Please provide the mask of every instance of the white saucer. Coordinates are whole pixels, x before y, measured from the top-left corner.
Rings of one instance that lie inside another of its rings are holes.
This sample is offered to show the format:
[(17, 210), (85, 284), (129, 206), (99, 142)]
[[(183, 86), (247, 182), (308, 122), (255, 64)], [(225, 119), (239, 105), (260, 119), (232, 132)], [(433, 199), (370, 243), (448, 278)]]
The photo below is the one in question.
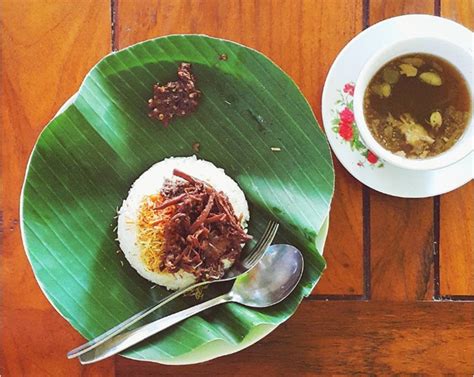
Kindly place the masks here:
[[(452, 21), (438, 17), (426, 15), (407, 15), (389, 19), (376, 24), (359, 34), (344, 47), (335, 60), (326, 79), (322, 97), (322, 111), (324, 127), (331, 146), (335, 154), (344, 167), (358, 180), (373, 189), (392, 196), (412, 198), (428, 197), (448, 192), (465, 184), (474, 178), (474, 152), (457, 163), (441, 169), (430, 171), (413, 171), (399, 168), (379, 160), (375, 156), (370, 154), (360, 139), (356, 125), (352, 122), (352, 140), (350, 127), (345, 126), (341, 133), (348, 141), (339, 134), (339, 114), (346, 106), (351, 110), (352, 98), (350, 85), (354, 84), (365, 63), (380, 47), (394, 42), (409, 35), (414, 37), (429, 36), (436, 36), (451, 40), (469, 50), (473, 51), (473, 33), (468, 29)], [(350, 117), (351, 113), (346, 110), (343, 115)]]

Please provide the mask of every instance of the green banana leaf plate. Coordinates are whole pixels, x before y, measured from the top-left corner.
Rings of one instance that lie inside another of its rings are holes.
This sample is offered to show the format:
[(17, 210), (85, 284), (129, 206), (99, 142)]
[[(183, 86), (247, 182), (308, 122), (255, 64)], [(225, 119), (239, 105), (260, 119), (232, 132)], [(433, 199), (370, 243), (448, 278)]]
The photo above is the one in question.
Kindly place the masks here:
[[(21, 229), (26, 252), (39, 285), (53, 306), (87, 339), (93, 338), (169, 293), (140, 277), (126, 262), (115, 239), (116, 212), (134, 180), (154, 163), (168, 157), (194, 155), (193, 143), (200, 142), (198, 157), (213, 162), (237, 181), (245, 193), (250, 206), (249, 232), (257, 238), (270, 218), (278, 219), (281, 225), (276, 242), (294, 244), (304, 253), (305, 269), (301, 281), (293, 293), (280, 304), (266, 309), (254, 309), (235, 304), (226, 304), (189, 319), (124, 352), (123, 356), (169, 364), (183, 364), (199, 362), (241, 350), (264, 337), (293, 314), (304, 297), (310, 294), (325, 268), (322, 252), (327, 231), (330, 205), (334, 189), (334, 172), (328, 144), (308, 103), (295, 84), (281, 69), (259, 52), (232, 42), (201, 35), (174, 35), (147, 41), (106, 56), (87, 75), (79, 91), (50, 122), (41, 134), (30, 157), (21, 198)], [(203, 95), (197, 111), (189, 116), (173, 120), (168, 128), (147, 117), (147, 102), (154, 83), (175, 80), (177, 68), (180, 62), (190, 62)], [(156, 316), (163, 315), (197, 303), (193, 297), (184, 297), (171, 303)], [(208, 287), (204, 299), (219, 293), (219, 287)]]

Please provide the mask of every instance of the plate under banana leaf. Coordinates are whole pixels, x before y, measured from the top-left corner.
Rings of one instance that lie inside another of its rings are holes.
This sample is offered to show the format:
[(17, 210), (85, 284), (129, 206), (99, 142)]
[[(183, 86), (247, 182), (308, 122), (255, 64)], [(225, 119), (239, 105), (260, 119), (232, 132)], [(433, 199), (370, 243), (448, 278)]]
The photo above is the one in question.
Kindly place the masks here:
[[(192, 144), (200, 143), (199, 156), (222, 168), (239, 183), (249, 201), (251, 218), (248, 232), (258, 237), (270, 218), (277, 218), (281, 225), (276, 242), (293, 244), (302, 250), (305, 260), (304, 276), (296, 289), (283, 303), (266, 309), (253, 309), (234, 304), (227, 304), (189, 319), (125, 352), (124, 356), (170, 364), (199, 362), (242, 349), (266, 335), (294, 313), (301, 300), (312, 291), (326, 265), (321, 253), (327, 231), (328, 215), (334, 187), (334, 172), (328, 145), (309, 105), (293, 81), (270, 60), (256, 51), (232, 42), (199, 35), (175, 35), (143, 42), (106, 57), (91, 70), (74, 99), (45, 128), (38, 140), (29, 162), (22, 194), (21, 212), (22, 232), (26, 251), (37, 279), (44, 293), (57, 310), (87, 339), (94, 337), (169, 293), (143, 279), (128, 265), (115, 240), (116, 212), (134, 180), (154, 163), (170, 156), (189, 156), (195, 154)], [(190, 62), (203, 98), (196, 112), (186, 117), (176, 119), (166, 128), (147, 117), (147, 100), (151, 95), (153, 83), (175, 81), (177, 66), (182, 62)], [(158, 316), (195, 304), (195, 297), (185, 297), (169, 304)], [(221, 288), (211, 287), (204, 291), (204, 299), (211, 297)]]

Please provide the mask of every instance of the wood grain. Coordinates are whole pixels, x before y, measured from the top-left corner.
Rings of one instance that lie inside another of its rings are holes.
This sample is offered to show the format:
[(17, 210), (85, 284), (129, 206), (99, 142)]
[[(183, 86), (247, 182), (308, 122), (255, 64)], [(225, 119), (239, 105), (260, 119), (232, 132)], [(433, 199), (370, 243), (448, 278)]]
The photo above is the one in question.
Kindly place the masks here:
[(432, 375), (451, 373), (470, 374), (474, 372), (474, 323), (474, 303), (439, 303), (421, 302), (417, 303), (353, 302), (331, 302), (305, 301), (291, 319), (262, 341), (242, 352), (202, 364), (183, 367), (164, 366), (120, 358), (116, 360), (117, 376), (221, 376), (312, 376), (320, 374), (369, 374), (386, 375), (414, 373)]
[(440, 12), (442, 17), (448, 18), (462, 24), (467, 28), (474, 29), (474, 1), (470, 0), (442, 0), (440, 7)]
[[(431, 299), (433, 295), (433, 216), (432, 199), (404, 199), (389, 197), (379, 193), (371, 193), (371, 283), (372, 299), (381, 300), (410, 300)], [(416, 232), (409, 224), (415, 224)]]
[(466, 296), (471, 295), (474, 301), (474, 189), (474, 182), (470, 183), (451, 193), (446, 194), (441, 197), (440, 212), (440, 291), (441, 295), (455, 295)]
[[(320, 107), (322, 87), (331, 64), (339, 51), (362, 27), (362, 0), (352, 1), (339, 0), (323, 1), (266, 0), (256, 1), (249, 0), (157, 1), (120, 0), (117, 13), (118, 27), (116, 42), (120, 49), (141, 40), (168, 34), (183, 33), (201, 33), (233, 40), (257, 49), (272, 59), (295, 80), (313, 107), (318, 119), (321, 119)], [(362, 213), (361, 186), (336, 163), (336, 194), (333, 202), (329, 238), (325, 252), (329, 267), (317, 288), (317, 292), (323, 294), (363, 294), (362, 249)]]
[[(65, 356), (67, 351), (82, 342), (83, 338), (57, 313), (42, 294), (34, 278), (23, 249), (19, 229), (19, 197), (26, 163), (34, 143), (41, 130), (62, 104), (67, 99), (76, 91), (85, 74), (102, 56), (110, 51), (110, 5), (108, 1), (82, 0), (73, 2), (43, 2), (31, 1), (2, 1), (0, 6), (1, 28), (1, 131), (2, 148), (1, 153), (2, 181), (7, 183), (1, 193), (1, 206), (3, 213), (0, 282), (2, 300), (0, 309), (1, 321), (0, 363), (2, 376), (55, 376), (64, 375), (77, 376), (81, 374), (108, 376), (94, 367), (82, 369), (77, 361), (68, 361)], [(108, 362), (109, 369), (113, 374), (113, 362)]]
[[(105, 0), (49, 1), (24, 0), (0, 2), (1, 134), (0, 293), (0, 376), (150, 376), (154, 375), (207, 376), (241, 375), (250, 376), (312, 376), (318, 374), (474, 374), (474, 302), (416, 302), (432, 296), (433, 205), (431, 200), (410, 200), (398, 199), (371, 192), (371, 280), (373, 300), (368, 302), (322, 301), (305, 300), (292, 318), (259, 343), (240, 353), (199, 365), (175, 367), (132, 361), (119, 357), (86, 367), (65, 358), (65, 352), (84, 341), (51, 306), (35, 281), (22, 247), (18, 223), (19, 196), (27, 159), (39, 132), (64, 101), (76, 91), (85, 74), (111, 47), (111, 4), (116, 11), (115, 45), (121, 48), (141, 40), (170, 33), (197, 32), (229, 38), (259, 49), (270, 57), (295, 79), (320, 119), (320, 96), (326, 74), (337, 53), (362, 27), (362, 0), (297, 0), (235, 0), (163, 1)], [(324, 295), (359, 295), (363, 293), (362, 250), (362, 211), (361, 186), (336, 162), (337, 183), (326, 252), (329, 268), (315, 292)], [(474, 187), (473, 182), (441, 198), (440, 231), (441, 293), (447, 295), (474, 295), (473, 217)], [(370, 23), (395, 15), (407, 13), (433, 13), (436, 0), (366, 0), (370, 7)], [(474, 28), (474, 4), (471, 0), (441, 0), (441, 14)], [(415, 223), (416, 227), (408, 228), (407, 223)]]
[[(440, 295), (451, 295), (474, 296), (474, 183), (472, 181), (463, 187), (451, 193), (442, 196), (440, 200)], [(474, 31), (474, 0), (443, 0), (441, 7), (441, 15), (454, 20)]]
[[(370, 196), (371, 266), (371, 294), (373, 299), (380, 300), (408, 300), (431, 299), (433, 295), (433, 235), (434, 223), (432, 199), (405, 199), (391, 197), (372, 191)], [(434, 14), (434, 2), (430, 0), (393, 1), (371, 0), (370, 4), (369, 17), (370, 25), (386, 18), (409, 13), (423, 13)]]

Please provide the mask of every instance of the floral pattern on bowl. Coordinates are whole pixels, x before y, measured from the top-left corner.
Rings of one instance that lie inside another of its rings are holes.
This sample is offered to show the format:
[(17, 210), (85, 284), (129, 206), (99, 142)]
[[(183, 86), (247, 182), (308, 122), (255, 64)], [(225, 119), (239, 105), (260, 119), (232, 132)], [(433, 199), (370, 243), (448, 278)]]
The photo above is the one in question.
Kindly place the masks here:
[(359, 131), (355, 122), (353, 110), (353, 97), (355, 87), (353, 81), (345, 84), (342, 90), (338, 90), (340, 97), (335, 104), (336, 107), (332, 111), (333, 116), (332, 121), (332, 129), (342, 141), (348, 143), (352, 150), (356, 151), (364, 158), (358, 161), (357, 165), (361, 167), (368, 165), (380, 168), (384, 166), (383, 162), (380, 161), (377, 156), (366, 147), (360, 137)]

